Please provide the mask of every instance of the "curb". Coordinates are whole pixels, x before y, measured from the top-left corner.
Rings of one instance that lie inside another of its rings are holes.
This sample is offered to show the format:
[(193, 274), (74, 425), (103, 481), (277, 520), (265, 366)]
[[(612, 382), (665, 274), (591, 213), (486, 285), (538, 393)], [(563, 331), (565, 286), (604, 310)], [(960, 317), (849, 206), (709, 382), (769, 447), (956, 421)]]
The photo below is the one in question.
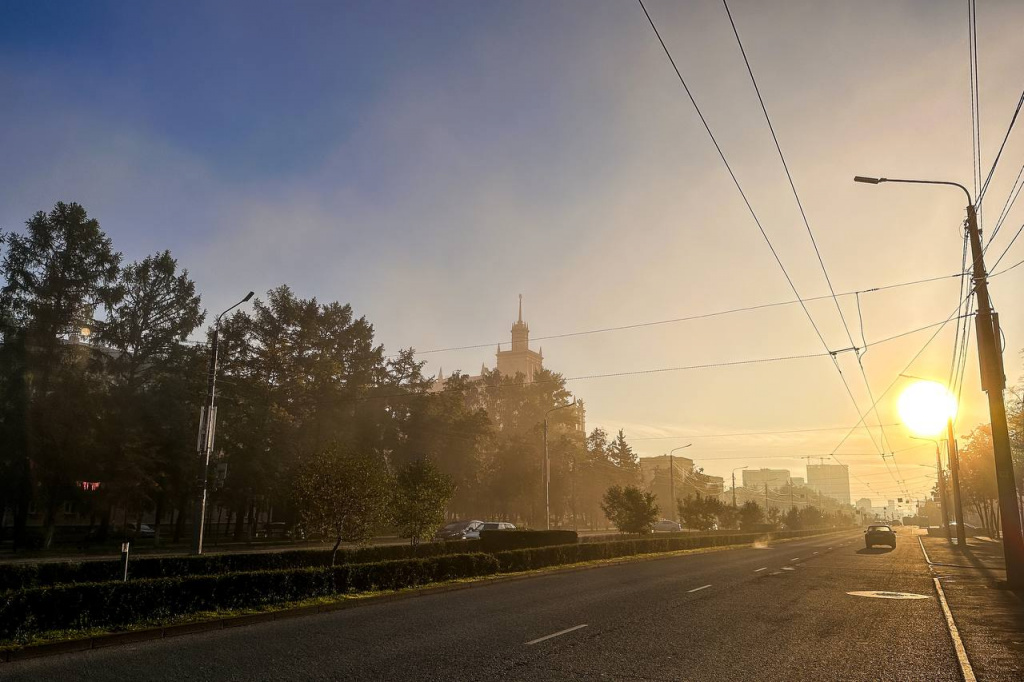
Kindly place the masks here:
[[(81, 639), (34, 645), (0, 652), (0, 663), (12, 663), (23, 660), (61, 655), (127, 644), (246, 626), (266, 622), (290, 619), (462, 590), (562, 573), (585, 571), (623, 564), (670, 559), (693, 554), (732, 550), (747, 547), (745, 543), (656, 553), (632, 555), (590, 563), (554, 566), (517, 573), (482, 576), (451, 584), (415, 587), (386, 594), (348, 599), (332, 603), (289, 608), (270, 612), (218, 618), (212, 620), (98, 635)], [(828, 535), (847, 531), (829, 531), (822, 534), (780, 539), (771, 542), (790, 542)]]

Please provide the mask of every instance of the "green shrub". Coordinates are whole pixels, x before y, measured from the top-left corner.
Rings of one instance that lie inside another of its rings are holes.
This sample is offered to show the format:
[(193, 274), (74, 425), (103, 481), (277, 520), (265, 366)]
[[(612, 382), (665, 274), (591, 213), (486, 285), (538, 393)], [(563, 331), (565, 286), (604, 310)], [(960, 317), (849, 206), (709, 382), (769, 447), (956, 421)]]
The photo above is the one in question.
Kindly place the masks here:
[[(331, 550), (289, 550), (280, 552), (223, 554), (181, 557), (156, 557), (131, 559), (129, 563), (129, 576), (130, 580), (288, 569), (329, 566)], [(123, 563), (119, 560), (97, 560), (93, 561), (0, 565), (0, 591), (70, 583), (101, 582), (120, 580), (123, 574)], [(467, 553), (480, 551), (480, 540), (469, 540), (456, 543), (426, 543), (415, 546), (405, 545), (372, 546), (339, 551), (337, 563), (366, 563)]]
[(50, 630), (97, 627), (116, 627), (144, 621), (160, 620), (197, 611), (240, 609), (342, 593), (398, 589), (447, 580), (491, 574), (498, 571), (498, 563), (492, 555), (477, 553), (313, 568), (305, 568), (149, 579), (121, 582), (78, 583), (16, 590), (0, 595), (0, 638), (11, 639), (35, 632)]
[(541, 547), (568, 544), (577, 544), (579, 535), (574, 531), (562, 530), (550, 530), (546, 531), (534, 530), (485, 530), (480, 532), (481, 551), (492, 553), (503, 551), (533, 547)]

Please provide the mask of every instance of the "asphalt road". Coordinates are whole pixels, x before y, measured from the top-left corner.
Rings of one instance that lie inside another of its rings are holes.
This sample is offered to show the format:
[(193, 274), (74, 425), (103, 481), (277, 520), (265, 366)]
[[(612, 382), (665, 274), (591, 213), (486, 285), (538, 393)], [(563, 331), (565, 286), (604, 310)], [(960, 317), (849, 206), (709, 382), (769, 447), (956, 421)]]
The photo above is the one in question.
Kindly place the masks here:
[[(563, 680), (960, 680), (956, 658), (918, 542), (908, 534), (900, 534), (898, 549), (864, 550), (860, 531), (772, 545), (675, 557), (552, 574), (355, 608), (350, 610), (12, 664), (0, 669), (0, 679), (26, 680)], [(851, 596), (847, 592), (871, 590), (923, 594), (923, 599), (903, 600)]]

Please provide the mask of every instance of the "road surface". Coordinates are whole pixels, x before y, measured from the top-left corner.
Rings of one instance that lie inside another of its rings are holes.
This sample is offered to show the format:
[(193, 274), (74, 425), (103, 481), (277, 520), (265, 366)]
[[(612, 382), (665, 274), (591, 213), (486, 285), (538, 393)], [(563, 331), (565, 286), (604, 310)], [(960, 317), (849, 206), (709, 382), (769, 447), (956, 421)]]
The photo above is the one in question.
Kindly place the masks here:
[[(331, 613), (10, 664), (0, 669), (3, 680), (88, 680), (92, 681), (157, 680), (593, 680), (960, 680), (957, 661), (926, 563), (915, 538), (901, 532), (898, 549), (864, 550), (860, 531), (775, 544), (767, 549), (747, 548), (612, 565), (594, 569), (558, 573), (366, 606)], [(919, 599), (874, 598), (847, 594), (863, 590), (922, 595)]]

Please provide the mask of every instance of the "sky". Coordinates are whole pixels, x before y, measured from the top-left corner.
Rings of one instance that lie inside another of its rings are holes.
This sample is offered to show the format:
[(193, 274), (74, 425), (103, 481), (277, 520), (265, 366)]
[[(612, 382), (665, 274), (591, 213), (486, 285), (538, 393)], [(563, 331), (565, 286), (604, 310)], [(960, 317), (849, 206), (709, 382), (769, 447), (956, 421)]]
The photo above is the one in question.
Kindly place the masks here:
[[(496, 343), (508, 342), (519, 293), (533, 337), (672, 319), (793, 300), (794, 294), (747, 209), (637, 3), (629, 2), (396, 2), (40, 3), (3, 0), (0, 11), (0, 229), (14, 230), (59, 200), (80, 202), (130, 261), (167, 248), (198, 283), (205, 307), (215, 314), (245, 295), (288, 283), (298, 295), (347, 302), (371, 321), (387, 350), (483, 347), (422, 355), (430, 373), (493, 367)], [(894, 409), (903, 370), (938, 327), (870, 347), (862, 356), (867, 386), (852, 351), (829, 356), (586, 379), (576, 377), (815, 354), (861, 345), (945, 320), (957, 305), (959, 280), (949, 279), (839, 298), (849, 336), (830, 297), (806, 304), (826, 346), (796, 304), (705, 319), (542, 341), (546, 366), (568, 377), (571, 390), (587, 404), (588, 428), (622, 429), (642, 456), (693, 443), (685, 453), (711, 474), (727, 477), (739, 465), (785, 468), (802, 477), (807, 457), (832, 454), (851, 467), (853, 498), (922, 497), (934, 482), (932, 444), (910, 440)], [(965, 200), (955, 189), (853, 184), (853, 174), (954, 180), (973, 186), (966, 6), (963, 2), (732, 1), (730, 6), (834, 290), (843, 293), (959, 272)], [(647, 6), (800, 296), (825, 296), (829, 292), (721, 3), (648, 1)], [(1010, 1), (978, 3), (978, 42), (982, 166), (987, 174), (1020, 94), (1024, 6)], [(1006, 374), (1012, 384), (1021, 376), (1023, 267), (993, 278), (990, 286), (1006, 340)], [(984, 228), (990, 232), (1024, 161), (1024, 130), (1013, 131), (987, 194)], [(947, 381), (955, 331), (949, 323), (905, 372)], [(972, 344), (957, 427), (963, 435), (987, 417)], [(895, 461), (884, 462), (863, 430), (839, 442), (873, 400)], [(990, 253), (1000, 254), (1024, 220), (1024, 206), (1015, 204)], [(1024, 237), (1010, 249), (1001, 267), (1024, 260)]]

